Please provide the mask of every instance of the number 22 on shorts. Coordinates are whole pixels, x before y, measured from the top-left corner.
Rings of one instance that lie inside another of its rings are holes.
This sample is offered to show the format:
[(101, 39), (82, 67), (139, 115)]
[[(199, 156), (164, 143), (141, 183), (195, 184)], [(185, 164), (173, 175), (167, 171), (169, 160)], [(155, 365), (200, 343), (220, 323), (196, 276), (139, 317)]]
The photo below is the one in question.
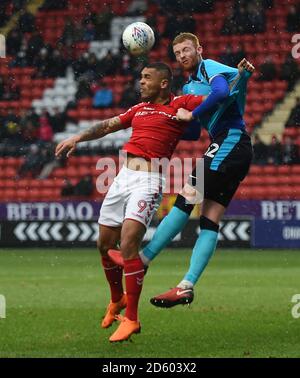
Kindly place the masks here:
[(215, 154), (218, 150), (219, 149), (219, 145), (216, 143), (212, 143), (209, 147), (207, 151), (206, 151), (204, 155), (205, 155), (211, 158), (214, 158)]

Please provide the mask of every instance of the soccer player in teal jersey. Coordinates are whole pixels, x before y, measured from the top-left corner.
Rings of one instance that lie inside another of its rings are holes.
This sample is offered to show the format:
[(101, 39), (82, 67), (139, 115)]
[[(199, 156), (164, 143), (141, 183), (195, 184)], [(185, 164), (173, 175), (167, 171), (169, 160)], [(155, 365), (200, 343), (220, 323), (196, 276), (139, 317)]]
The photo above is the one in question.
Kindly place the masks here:
[[(185, 71), (190, 73), (189, 79), (182, 89), (184, 93), (208, 95), (205, 101), (191, 112), (184, 109), (178, 109), (177, 118), (188, 122), (199, 119), (202, 125), (208, 132), (212, 141), (204, 156), (204, 189), (200, 227), (201, 231), (193, 250), (189, 269), (181, 282), (174, 288), (161, 295), (155, 297), (150, 300), (153, 305), (160, 307), (171, 307), (175, 305), (191, 303), (194, 297), (193, 288), (214, 252), (217, 243), (219, 223), (240, 183), (248, 172), (252, 157), (252, 148), (250, 139), (245, 130), (245, 124), (243, 117), (245, 102), (247, 80), (255, 68), (244, 59), (240, 63), (236, 69), (209, 59), (202, 59), (202, 48), (197, 37), (190, 33), (181, 33), (173, 40), (173, 50), (177, 61)], [(178, 196), (172, 209), (159, 225), (152, 239), (139, 254), (146, 267), (156, 257), (185, 226), (193, 209), (197, 192), (201, 190), (201, 178), (197, 177), (198, 170), (196, 166), (183, 189)]]

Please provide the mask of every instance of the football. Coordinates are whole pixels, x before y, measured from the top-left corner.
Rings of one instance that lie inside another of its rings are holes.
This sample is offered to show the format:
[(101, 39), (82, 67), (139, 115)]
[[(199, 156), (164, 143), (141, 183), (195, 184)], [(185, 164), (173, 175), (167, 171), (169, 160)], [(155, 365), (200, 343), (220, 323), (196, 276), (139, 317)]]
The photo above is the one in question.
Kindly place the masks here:
[(154, 33), (152, 29), (148, 24), (141, 22), (134, 22), (126, 27), (123, 33), (122, 38), (123, 43), (125, 47), (131, 54), (136, 56), (141, 55), (146, 53), (153, 47), (155, 40)]

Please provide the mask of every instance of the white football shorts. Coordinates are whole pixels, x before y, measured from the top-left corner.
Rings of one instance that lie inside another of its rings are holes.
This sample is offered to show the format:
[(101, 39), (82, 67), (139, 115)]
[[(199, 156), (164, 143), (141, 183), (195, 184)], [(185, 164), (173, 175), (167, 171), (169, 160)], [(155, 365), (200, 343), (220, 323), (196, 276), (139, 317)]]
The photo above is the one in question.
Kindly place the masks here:
[(136, 171), (123, 166), (111, 185), (101, 206), (98, 223), (105, 226), (116, 227), (122, 226), (124, 219), (133, 219), (143, 224), (147, 228), (150, 223), (152, 218), (159, 206), (162, 198), (162, 194), (165, 184), (165, 178), (159, 172)]

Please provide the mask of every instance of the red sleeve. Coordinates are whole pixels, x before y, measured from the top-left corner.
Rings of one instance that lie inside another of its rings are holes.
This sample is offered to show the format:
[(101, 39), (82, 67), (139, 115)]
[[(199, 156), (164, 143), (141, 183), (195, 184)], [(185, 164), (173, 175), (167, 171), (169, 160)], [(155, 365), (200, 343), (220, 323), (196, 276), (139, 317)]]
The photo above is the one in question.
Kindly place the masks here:
[(203, 102), (203, 96), (189, 95), (185, 95), (184, 98), (184, 104), (182, 107), (186, 109), (191, 111), (193, 110)]
[(132, 120), (135, 114), (139, 107), (139, 104), (130, 108), (124, 113), (120, 114), (119, 117), (121, 121), (122, 126), (124, 126), (124, 128), (128, 128), (131, 127)]

